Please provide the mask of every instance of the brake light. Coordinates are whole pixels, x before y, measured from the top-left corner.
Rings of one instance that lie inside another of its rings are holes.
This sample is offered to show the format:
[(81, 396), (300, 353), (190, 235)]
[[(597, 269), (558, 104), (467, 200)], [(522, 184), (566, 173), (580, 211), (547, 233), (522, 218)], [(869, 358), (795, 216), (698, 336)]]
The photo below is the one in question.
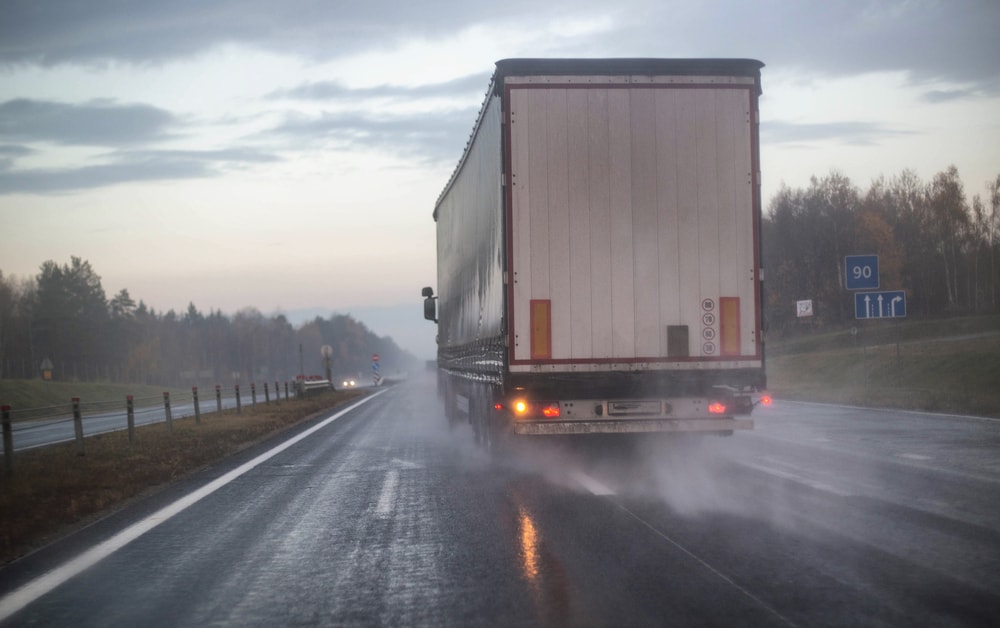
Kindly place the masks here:
[(558, 404), (548, 404), (541, 409), (542, 415), (547, 418), (556, 418), (560, 416), (560, 409)]
[(772, 398), (768, 395), (764, 395), (761, 399), (760, 403), (765, 406), (770, 406), (772, 403)]
[(715, 401), (709, 404), (708, 409), (709, 413), (714, 414), (724, 414), (726, 411), (726, 407), (723, 403)]

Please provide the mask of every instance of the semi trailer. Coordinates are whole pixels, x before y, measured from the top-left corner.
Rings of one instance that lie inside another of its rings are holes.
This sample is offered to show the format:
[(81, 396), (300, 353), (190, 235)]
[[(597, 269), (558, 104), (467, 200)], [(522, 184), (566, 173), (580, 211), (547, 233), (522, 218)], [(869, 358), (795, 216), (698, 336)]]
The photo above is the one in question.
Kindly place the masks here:
[(450, 422), (471, 422), (477, 440), (491, 447), (515, 435), (663, 432), (728, 432), (752, 428), (751, 411), (766, 398), (762, 310), (761, 215), (758, 115), (761, 62), (749, 59), (508, 59), (498, 61), (465, 151), (436, 203), (437, 290), (423, 288), (425, 318), (437, 323), (438, 390)]

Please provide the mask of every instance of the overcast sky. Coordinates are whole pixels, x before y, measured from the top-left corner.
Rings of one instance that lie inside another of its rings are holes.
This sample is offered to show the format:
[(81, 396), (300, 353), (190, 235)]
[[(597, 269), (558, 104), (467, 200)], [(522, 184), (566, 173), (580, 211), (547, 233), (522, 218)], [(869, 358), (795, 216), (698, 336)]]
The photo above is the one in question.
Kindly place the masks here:
[[(512, 57), (745, 57), (764, 61), (761, 109), (764, 206), (782, 184), (798, 188), (837, 169), (864, 190), (874, 178), (913, 169), (925, 182), (954, 163), (971, 198), (1000, 173), (1000, 4), (997, 0), (801, 1), (601, 1), (347, 0), (135, 0), (0, 0), (0, 272), (32, 277), (46, 259), (65, 264), (73, 254), (91, 262), (110, 298), (123, 288), (159, 311), (195, 306), (232, 313), (248, 305), (269, 313), (314, 308), (373, 315), (368, 326), (424, 357), (433, 353), (434, 326), (421, 320), (419, 288), (435, 283), (433, 204), (462, 153), (496, 60)], [(392, 319), (399, 305), (412, 307), (412, 320)]]

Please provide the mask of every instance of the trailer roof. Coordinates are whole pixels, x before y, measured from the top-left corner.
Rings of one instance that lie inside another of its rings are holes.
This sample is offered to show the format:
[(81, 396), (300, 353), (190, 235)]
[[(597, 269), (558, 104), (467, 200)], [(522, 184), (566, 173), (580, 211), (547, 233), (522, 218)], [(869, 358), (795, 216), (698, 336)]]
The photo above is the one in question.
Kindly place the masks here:
[(760, 71), (764, 64), (756, 59), (715, 58), (663, 59), (659, 58), (516, 58), (497, 61), (493, 84), (498, 88), (507, 76), (548, 76), (600, 75), (687, 76), (709, 76), (714, 75), (743, 76), (755, 79), (756, 84), (760, 86)]

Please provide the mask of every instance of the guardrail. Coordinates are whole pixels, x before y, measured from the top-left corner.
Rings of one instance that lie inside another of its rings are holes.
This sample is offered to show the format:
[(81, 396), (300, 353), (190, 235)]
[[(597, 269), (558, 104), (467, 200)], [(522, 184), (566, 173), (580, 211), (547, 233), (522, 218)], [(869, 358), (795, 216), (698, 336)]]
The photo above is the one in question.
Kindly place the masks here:
[[(173, 394), (165, 392), (160, 396), (135, 397), (127, 394), (125, 399), (88, 401), (75, 397), (68, 403), (53, 406), (15, 409), (8, 405), (0, 407), (2, 414), (3, 455), (5, 470), (9, 475), (13, 468), (14, 451), (74, 441), (81, 455), (85, 453), (85, 421), (88, 435), (127, 430), (129, 446), (135, 445), (135, 426), (165, 422), (168, 430), (172, 431), (174, 418), (194, 417), (196, 423), (201, 423), (205, 399), (200, 396), (198, 387), (192, 387), (191, 393)], [(312, 392), (331, 389), (330, 381), (312, 378), (286, 382), (262, 382), (263, 404), (281, 403), (283, 391), (285, 401), (289, 399), (291, 390), (299, 399)], [(255, 407), (258, 402), (258, 385), (254, 382), (250, 384), (249, 399), (238, 384), (225, 390), (220, 384), (214, 387), (214, 412), (221, 414), (226, 411), (242, 412), (245, 402)]]

